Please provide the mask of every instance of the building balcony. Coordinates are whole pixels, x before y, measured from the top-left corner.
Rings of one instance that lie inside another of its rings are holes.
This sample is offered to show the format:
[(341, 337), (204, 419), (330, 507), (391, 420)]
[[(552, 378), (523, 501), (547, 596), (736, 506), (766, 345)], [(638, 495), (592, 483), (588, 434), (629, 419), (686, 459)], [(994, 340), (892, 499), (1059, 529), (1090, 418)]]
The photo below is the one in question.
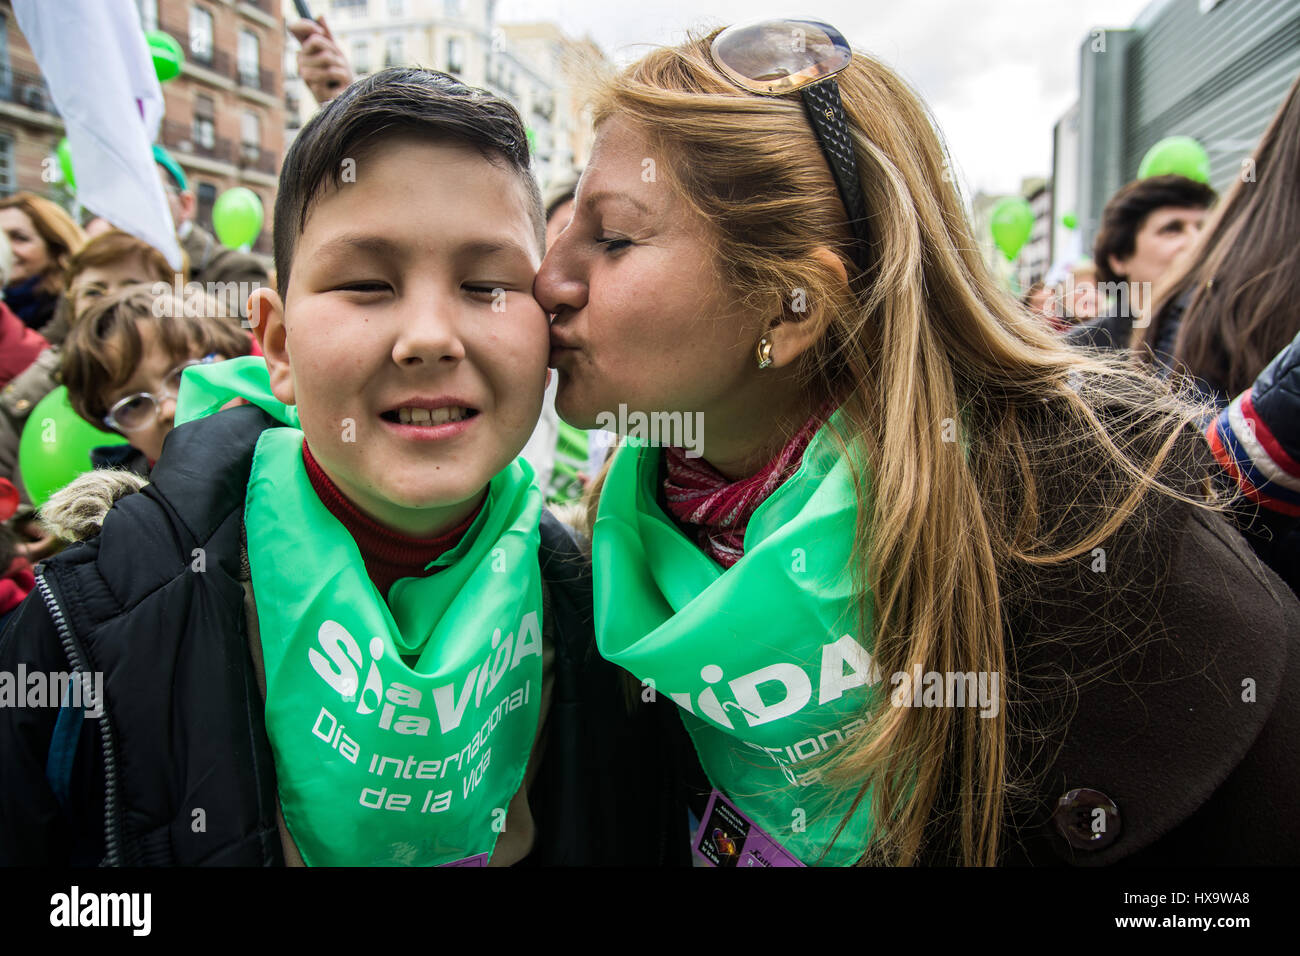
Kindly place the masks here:
[(275, 75), (274, 71), (258, 67), (256, 74), (247, 73), (242, 70), (236, 70), (235, 77), (240, 87), (258, 91), (274, 96), (276, 92)]
[(232, 57), (225, 51), (214, 48), (206, 58), (196, 54), (191, 50), (188, 29), (183, 24), (167, 21), (160, 21), (159, 28), (174, 38), (181, 46), (184, 52), (185, 64), (205, 70), (224, 78), (232, 77)]
[(58, 115), (46, 82), (41, 75), (11, 70), (0, 73), (0, 101), (17, 104), (32, 110), (54, 116)]
[(181, 154), (201, 157), (234, 165), (235, 157), (232, 142), (228, 139), (214, 136), (211, 147), (195, 140), (192, 124), (165, 119), (163, 125), (163, 141), (170, 148), (174, 147)]
[(278, 175), (280, 165), (278, 157), (271, 152), (255, 144), (241, 144), (239, 151), (239, 165), (242, 170), (252, 170), (274, 176)]

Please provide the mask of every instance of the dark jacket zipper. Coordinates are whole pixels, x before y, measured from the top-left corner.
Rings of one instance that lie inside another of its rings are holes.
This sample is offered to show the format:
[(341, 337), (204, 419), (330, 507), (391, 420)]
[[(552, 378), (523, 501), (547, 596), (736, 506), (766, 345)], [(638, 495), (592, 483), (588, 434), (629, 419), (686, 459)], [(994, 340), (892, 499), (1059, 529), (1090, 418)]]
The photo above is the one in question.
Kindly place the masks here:
[[(106, 701), (92, 701), (92, 710), (97, 704), (101, 712), (98, 722), (104, 760), (105, 782), (105, 841), (106, 855), (102, 865), (111, 866), (122, 866), (121, 845), (122, 840), (118, 802), (118, 772), (115, 746)], [(89, 674), (74, 635), (42, 570), (38, 569), (35, 576), (37, 586), (58, 633), (61, 644), (75, 674)]]

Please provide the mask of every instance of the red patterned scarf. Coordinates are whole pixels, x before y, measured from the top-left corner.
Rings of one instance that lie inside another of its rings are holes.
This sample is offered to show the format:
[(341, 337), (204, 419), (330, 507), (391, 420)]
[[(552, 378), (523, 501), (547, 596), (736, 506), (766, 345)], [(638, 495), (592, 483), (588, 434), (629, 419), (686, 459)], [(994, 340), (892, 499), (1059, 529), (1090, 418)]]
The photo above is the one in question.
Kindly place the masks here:
[(745, 532), (750, 518), (762, 502), (798, 469), (804, 452), (812, 437), (835, 409), (835, 404), (828, 404), (807, 422), (769, 463), (752, 476), (732, 482), (701, 458), (687, 458), (683, 448), (671, 447), (665, 449), (666, 476), (662, 485), (666, 510), (707, 555), (725, 568), (730, 568), (743, 557)]

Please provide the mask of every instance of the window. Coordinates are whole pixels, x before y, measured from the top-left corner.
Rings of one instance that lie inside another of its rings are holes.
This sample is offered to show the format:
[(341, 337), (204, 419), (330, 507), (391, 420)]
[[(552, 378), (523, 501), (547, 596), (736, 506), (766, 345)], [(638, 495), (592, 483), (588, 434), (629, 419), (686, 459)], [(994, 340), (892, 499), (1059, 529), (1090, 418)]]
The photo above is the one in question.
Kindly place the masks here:
[(337, 10), (340, 9), (348, 9), (355, 15), (364, 15), (367, 10), (368, 0), (333, 0), (333, 8)]
[(391, 35), (386, 38), (385, 49), (385, 67), (401, 66), (403, 62), (403, 39), (401, 35)]
[(211, 97), (201, 94), (196, 96), (193, 126), (193, 137), (195, 145), (210, 150), (215, 147), (215, 104)]
[(189, 25), (190, 53), (194, 58), (206, 63), (211, 63), (213, 55), (213, 18), (211, 13), (198, 5), (193, 5), (190, 10)]
[(252, 111), (244, 111), (241, 117), (241, 153), (247, 161), (254, 162), (260, 157), (261, 149), (261, 127), (259, 114)]
[(9, 100), (12, 95), (13, 78), (9, 56), (9, 50), (7, 24), (7, 17), (0, 12), (0, 99)]
[(370, 72), (370, 62), (369, 45), (367, 40), (356, 40), (353, 45), (353, 64), (355, 69), (358, 74), (365, 74)]
[(405, 0), (388, 0), (388, 12), (390, 16), (403, 16), (405, 13)]
[(198, 182), (197, 187), (197, 213), (196, 218), (200, 227), (210, 230), (212, 226), (212, 213), (217, 195), (217, 189), (214, 184), (207, 182)]
[(458, 17), (461, 13), (461, 4), (460, 0), (444, 0), (444, 7), (445, 15), (449, 17)]
[(447, 72), (455, 74), (460, 74), (463, 70), (464, 66), (463, 57), (463, 49), (464, 45), (462, 39), (458, 37), (453, 37), (448, 39), (447, 44)]
[(242, 85), (253, 87), (260, 87), (259, 73), (260, 61), (259, 41), (256, 34), (246, 29), (240, 31), (237, 50), (237, 57), (239, 78)]
[(0, 133), (0, 196), (9, 196), (15, 191), (14, 168), (14, 142), (12, 137), (6, 133)]
[(142, 26), (145, 31), (149, 31), (158, 29), (158, 0), (136, 0), (136, 5), (139, 13)]

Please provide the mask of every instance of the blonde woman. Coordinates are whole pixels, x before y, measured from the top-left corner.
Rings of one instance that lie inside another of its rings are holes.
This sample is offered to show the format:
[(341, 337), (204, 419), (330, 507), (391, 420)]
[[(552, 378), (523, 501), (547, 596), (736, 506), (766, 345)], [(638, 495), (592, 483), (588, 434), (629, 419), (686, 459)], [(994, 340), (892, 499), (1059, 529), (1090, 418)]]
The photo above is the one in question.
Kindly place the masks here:
[(573, 222), (549, 250), (534, 290), (553, 318), (551, 363), (559, 370), (558, 412), (577, 428), (619, 423), (638, 440), (619, 449), (594, 490), (592, 547), (598, 648), (641, 682), (641, 698), (673, 700), (689, 738), (682, 758), (702, 770), (691, 796), (694, 854), (717, 865), (929, 863), (1297, 862), (1300, 822), (1290, 811), (1300, 776), (1292, 735), (1300, 720), (1300, 605), (1216, 513), (1207, 491), (1208, 455), (1192, 409), (1146, 374), (1070, 350), (996, 286), (980, 259), (931, 119), (916, 96), (884, 65), (857, 52), (828, 24), (783, 20), (736, 27), (650, 54), (603, 85), (596, 102), (597, 142), (578, 191)]

